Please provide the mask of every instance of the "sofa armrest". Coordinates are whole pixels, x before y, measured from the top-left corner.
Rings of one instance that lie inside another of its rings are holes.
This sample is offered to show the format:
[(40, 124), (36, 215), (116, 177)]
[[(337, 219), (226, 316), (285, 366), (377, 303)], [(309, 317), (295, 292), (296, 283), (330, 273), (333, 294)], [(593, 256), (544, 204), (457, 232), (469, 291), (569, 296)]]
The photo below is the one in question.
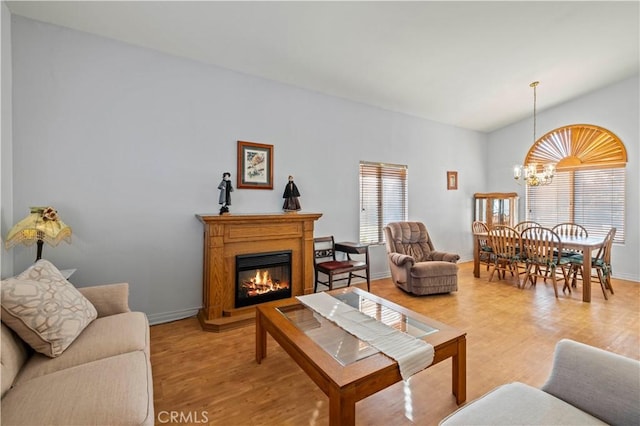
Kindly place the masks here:
[(448, 262), (455, 263), (459, 260), (460, 256), (457, 254), (442, 252), (435, 251), (431, 251), (429, 254), (429, 260), (438, 261), (443, 261)]
[(398, 253), (390, 253), (389, 256), (390, 261), (395, 265), (400, 267), (404, 267), (405, 266), (410, 267), (414, 265), (415, 263), (415, 259), (411, 256)]
[(564, 339), (557, 344), (551, 373), (542, 390), (592, 415), (609, 424), (640, 424), (640, 362), (617, 354), (570, 340)]
[(103, 317), (121, 313), (130, 312), (128, 304), (129, 287), (128, 283), (113, 284), (79, 288), (78, 289), (94, 306), (98, 313), (98, 317)]

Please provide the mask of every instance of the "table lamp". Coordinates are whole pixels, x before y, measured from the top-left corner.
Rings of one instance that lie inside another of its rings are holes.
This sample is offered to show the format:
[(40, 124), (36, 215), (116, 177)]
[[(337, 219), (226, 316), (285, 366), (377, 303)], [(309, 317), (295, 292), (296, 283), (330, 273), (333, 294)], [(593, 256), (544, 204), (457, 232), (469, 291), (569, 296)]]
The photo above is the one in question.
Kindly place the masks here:
[(59, 219), (57, 211), (51, 207), (31, 207), (29, 215), (13, 226), (7, 235), (5, 243), (5, 247), (8, 249), (20, 243), (29, 246), (37, 242), (37, 254), (36, 261), (42, 258), (43, 243), (46, 242), (52, 246), (57, 246), (60, 241), (64, 240), (70, 243), (71, 239), (72, 229)]

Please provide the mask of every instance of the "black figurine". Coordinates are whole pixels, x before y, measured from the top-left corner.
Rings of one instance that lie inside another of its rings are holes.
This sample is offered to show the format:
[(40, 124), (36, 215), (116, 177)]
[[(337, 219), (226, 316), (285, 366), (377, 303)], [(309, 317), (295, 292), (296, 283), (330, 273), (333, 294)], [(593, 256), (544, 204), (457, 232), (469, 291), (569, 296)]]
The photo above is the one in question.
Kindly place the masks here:
[(230, 179), (231, 175), (229, 172), (224, 172), (222, 180), (218, 187), (220, 191), (219, 198), (219, 202), (222, 206), (220, 210), (220, 215), (224, 214), (229, 212), (229, 207), (227, 207), (231, 205), (231, 194), (234, 190)]
[(293, 176), (289, 176), (284, 192), (283, 197), (285, 199), (283, 207), (284, 211), (297, 211), (301, 209), (300, 203), (298, 199), (300, 195), (299, 191), (295, 183), (294, 184)]

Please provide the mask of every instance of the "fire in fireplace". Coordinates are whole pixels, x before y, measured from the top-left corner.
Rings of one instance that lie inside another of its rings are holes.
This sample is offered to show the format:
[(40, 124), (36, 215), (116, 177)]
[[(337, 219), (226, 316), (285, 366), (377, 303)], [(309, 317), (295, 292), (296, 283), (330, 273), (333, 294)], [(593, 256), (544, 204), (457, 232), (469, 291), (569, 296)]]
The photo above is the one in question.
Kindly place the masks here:
[(236, 255), (236, 290), (235, 307), (239, 308), (275, 300), (291, 297), (291, 251), (276, 252), (241, 255)]

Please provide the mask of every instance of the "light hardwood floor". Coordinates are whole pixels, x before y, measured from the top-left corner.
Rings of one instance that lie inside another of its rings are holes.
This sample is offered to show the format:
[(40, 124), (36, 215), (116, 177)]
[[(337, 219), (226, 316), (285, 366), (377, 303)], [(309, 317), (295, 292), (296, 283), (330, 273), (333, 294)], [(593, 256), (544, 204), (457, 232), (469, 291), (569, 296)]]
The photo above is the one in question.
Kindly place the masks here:
[[(446, 295), (415, 297), (402, 292), (387, 279), (371, 282), (371, 292), (467, 332), (467, 403), (504, 382), (519, 381), (538, 387), (543, 384), (550, 370), (554, 346), (560, 338), (569, 338), (609, 350), (634, 359), (640, 359), (640, 283), (613, 279), (614, 295), (605, 301), (597, 281), (593, 283), (591, 304), (581, 302), (581, 289), (555, 299), (551, 284), (540, 283), (534, 288), (518, 289), (513, 279), (487, 281), (489, 275), (482, 267), (480, 279), (473, 278), (471, 262), (460, 265), (458, 292)], [(267, 358), (258, 366), (255, 361), (255, 327), (251, 326), (223, 333), (202, 332), (196, 318), (151, 326), (151, 358), (153, 371), (156, 424), (165, 424), (172, 412), (193, 423), (233, 426), (256, 425), (328, 425), (328, 399), (276, 343), (269, 337)], [(434, 425), (457, 408), (451, 389), (451, 361), (445, 361), (414, 376), (407, 384), (400, 382), (358, 403), (356, 407), (356, 424), (361, 425)]]

